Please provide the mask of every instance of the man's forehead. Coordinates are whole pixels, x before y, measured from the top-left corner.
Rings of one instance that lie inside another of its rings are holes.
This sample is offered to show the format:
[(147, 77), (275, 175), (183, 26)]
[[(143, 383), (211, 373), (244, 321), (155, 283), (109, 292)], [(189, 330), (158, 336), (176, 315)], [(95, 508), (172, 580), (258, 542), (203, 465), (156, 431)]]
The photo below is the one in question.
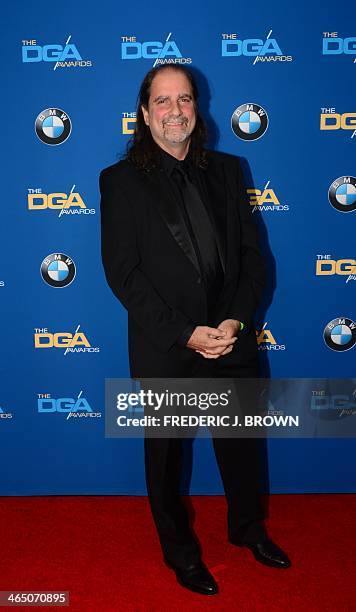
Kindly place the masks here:
[(171, 70), (166, 70), (163, 72), (156, 75), (151, 84), (151, 96), (157, 97), (161, 95), (165, 96), (166, 95), (176, 94), (180, 95), (189, 93), (188, 94), (192, 95), (192, 87), (187, 77), (182, 72)]

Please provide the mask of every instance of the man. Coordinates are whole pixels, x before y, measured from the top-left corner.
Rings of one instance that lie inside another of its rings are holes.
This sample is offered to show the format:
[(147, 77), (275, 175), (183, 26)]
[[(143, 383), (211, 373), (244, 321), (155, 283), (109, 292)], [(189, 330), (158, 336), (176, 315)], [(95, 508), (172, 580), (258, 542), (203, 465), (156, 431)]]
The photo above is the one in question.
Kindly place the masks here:
[[(128, 312), (130, 370), (133, 378), (256, 377), (258, 373), (256, 336), (253, 323), (253, 317), (264, 282), (264, 270), (249, 207), (244, 196), (240, 166), (237, 157), (205, 150), (206, 128), (198, 109), (198, 90), (192, 74), (182, 66), (163, 65), (150, 71), (143, 80), (139, 93), (136, 130), (126, 159), (104, 170), (100, 177), (103, 263), (108, 283)], [(203, 594), (218, 593), (217, 584), (202, 561), (199, 546), (190, 527), (186, 509), (179, 494), (182, 439), (158, 439), (145, 437), (145, 463), (147, 487), (150, 504), (166, 563), (174, 569), (180, 585)], [(225, 439), (215, 437), (213, 444), (228, 504), (228, 539), (233, 544), (250, 548), (258, 561), (274, 567), (290, 567), (289, 558), (267, 536), (263, 525), (264, 513), (260, 500), (257, 443), (252, 439)]]

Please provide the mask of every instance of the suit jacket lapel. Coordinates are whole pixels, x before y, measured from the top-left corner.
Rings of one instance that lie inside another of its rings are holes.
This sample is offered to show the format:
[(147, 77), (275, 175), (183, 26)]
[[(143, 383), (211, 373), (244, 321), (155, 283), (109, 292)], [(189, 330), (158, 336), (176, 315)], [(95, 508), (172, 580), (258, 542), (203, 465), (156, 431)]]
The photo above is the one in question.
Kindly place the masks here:
[[(170, 182), (164, 170), (155, 169), (145, 174), (146, 184), (146, 191), (174, 239), (199, 274), (201, 273), (197, 256), (179, 206), (172, 192)], [(204, 191), (212, 212), (217, 246), (221, 262), (226, 277), (228, 270), (230, 243), (229, 221), (227, 211), (227, 201), (228, 193), (224, 168), (222, 162), (209, 156), (207, 169), (198, 171), (201, 187)]]
[(146, 175), (151, 194), (152, 201), (176, 242), (188, 258), (196, 270), (201, 273), (197, 256), (188, 231), (185, 224), (180, 208), (171, 190), (171, 186), (168, 178), (166, 174), (163, 170), (156, 169), (151, 171)]

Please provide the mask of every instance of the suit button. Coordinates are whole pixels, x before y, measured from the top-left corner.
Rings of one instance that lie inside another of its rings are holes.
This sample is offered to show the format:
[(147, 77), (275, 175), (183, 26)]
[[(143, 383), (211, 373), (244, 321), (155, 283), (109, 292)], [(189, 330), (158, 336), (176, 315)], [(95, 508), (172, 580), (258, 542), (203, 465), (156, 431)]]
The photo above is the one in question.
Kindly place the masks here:
[(200, 276), (197, 280), (197, 284), (201, 284), (201, 279)]

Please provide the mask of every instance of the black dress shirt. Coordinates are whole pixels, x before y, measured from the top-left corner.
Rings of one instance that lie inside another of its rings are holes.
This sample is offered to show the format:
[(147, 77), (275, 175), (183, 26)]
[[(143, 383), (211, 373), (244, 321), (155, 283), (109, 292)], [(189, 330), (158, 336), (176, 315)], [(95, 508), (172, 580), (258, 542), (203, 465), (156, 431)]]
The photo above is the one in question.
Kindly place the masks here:
[[(217, 232), (210, 203), (204, 188), (204, 171), (193, 164), (189, 152), (184, 161), (180, 161), (160, 148), (161, 164), (171, 182), (172, 192), (181, 209), (182, 215), (194, 247), (201, 271), (201, 275), (207, 294), (208, 316), (212, 316), (216, 302), (224, 281), (224, 263), (221, 259), (215, 237)], [(186, 345), (196, 326), (192, 322), (184, 329), (177, 342), (181, 347)]]

